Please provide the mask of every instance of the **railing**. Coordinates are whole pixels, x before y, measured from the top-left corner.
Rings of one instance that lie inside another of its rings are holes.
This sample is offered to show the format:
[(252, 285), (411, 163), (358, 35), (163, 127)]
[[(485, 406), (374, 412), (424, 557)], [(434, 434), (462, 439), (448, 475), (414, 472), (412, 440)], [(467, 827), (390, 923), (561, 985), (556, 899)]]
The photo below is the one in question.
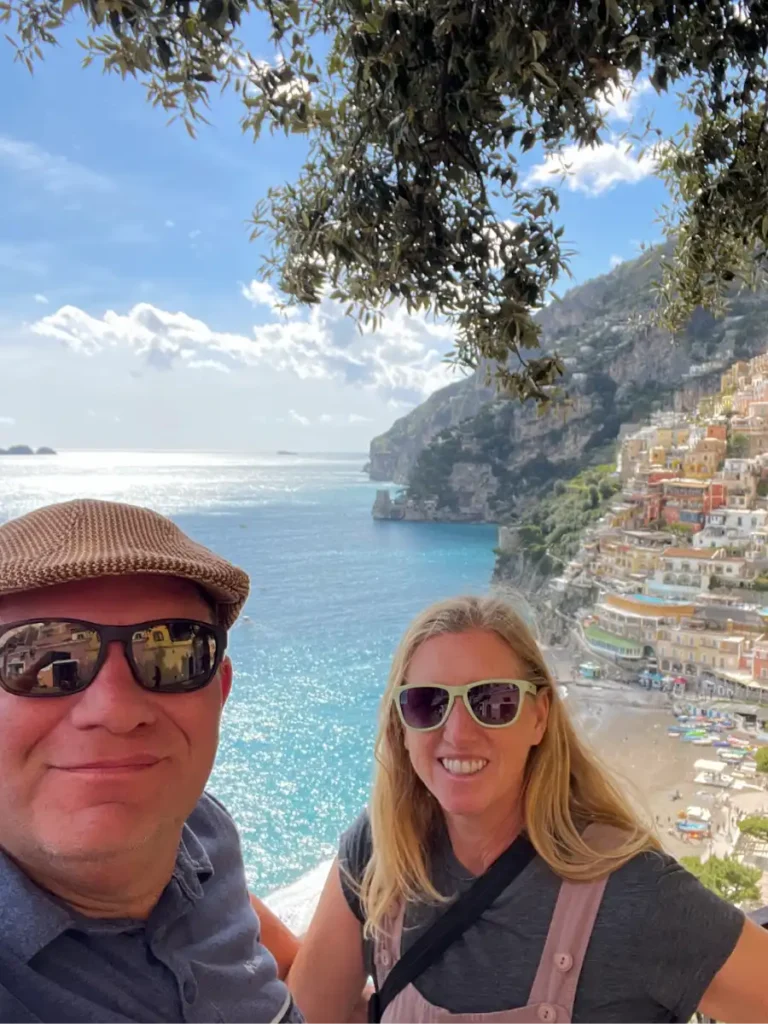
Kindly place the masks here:
[[(748, 916), (758, 925), (762, 928), (768, 929), (768, 906), (761, 906), (760, 910), (754, 910)], [(696, 1014), (696, 1018), (699, 1024), (719, 1024), (713, 1017), (703, 1017), (699, 1014)]]

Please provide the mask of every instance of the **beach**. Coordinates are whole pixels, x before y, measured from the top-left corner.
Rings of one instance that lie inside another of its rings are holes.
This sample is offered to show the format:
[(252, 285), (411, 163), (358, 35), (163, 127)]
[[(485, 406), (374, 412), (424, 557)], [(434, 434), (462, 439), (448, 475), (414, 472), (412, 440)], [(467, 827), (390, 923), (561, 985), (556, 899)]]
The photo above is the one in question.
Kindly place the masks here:
[[(677, 858), (712, 853), (721, 856), (731, 853), (738, 837), (737, 817), (739, 812), (756, 813), (768, 805), (768, 793), (752, 791), (725, 791), (695, 783), (694, 763), (700, 759), (713, 759), (713, 749), (684, 742), (667, 734), (667, 728), (675, 722), (669, 696), (601, 679), (597, 684), (568, 683), (570, 710), (584, 739), (591, 744), (623, 789), (656, 827), (665, 850)], [(689, 805), (704, 807), (712, 813), (712, 840), (685, 839), (673, 829), (676, 818)]]

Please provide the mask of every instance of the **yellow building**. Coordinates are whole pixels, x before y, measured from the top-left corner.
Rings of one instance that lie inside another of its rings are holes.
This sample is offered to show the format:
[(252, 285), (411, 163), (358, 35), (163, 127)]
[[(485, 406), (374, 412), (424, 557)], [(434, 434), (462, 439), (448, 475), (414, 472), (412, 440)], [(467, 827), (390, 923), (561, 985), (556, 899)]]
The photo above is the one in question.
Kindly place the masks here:
[(655, 445), (667, 449), (687, 444), (690, 436), (690, 426), (687, 424), (681, 424), (671, 427), (655, 427)]
[(688, 675), (700, 675), (706, 672), (712, 673), (717, 670), (734, 672), (739, 670), (741, 659), (751, 647), (752, 639), (733, 633), (683, 626), (661, 626), (657, 633), (656, 654), (661, 671), (678, 672)]
[(734, 391), (739, 385), (740, 378), (751, 378), (751, 368), (748, 362), (740, 361), (733, 364), (721, 377), (721, 393), (726, 393)]
[(617, 636), (634, 640), (649, 646), (655, 645), (661, 628), (666, 625), (676, 626), (681, 622), (692, 619), (695, 613), (695, 605), (685, 602), (669, 604), (641, 595), (620, 595), (610, 594), (603, 597), (595, 607), (595, 616), (599, 627)]
[(144, 664), (149, 663), (151, 675), (153, 666), (159, 683), (160, 671), (167, 682), (171, 678), (176, 682), (184, 681), (201, 674), (209, 668), (215, 653), (208, 645), (204, 639), (194, 633), (194, 629), (186, 626), (179, 627), (180, 631), (172, 636), (167, 625), (158, 625), (149, 630), (134, 635), (134, 643), (137, 659)]

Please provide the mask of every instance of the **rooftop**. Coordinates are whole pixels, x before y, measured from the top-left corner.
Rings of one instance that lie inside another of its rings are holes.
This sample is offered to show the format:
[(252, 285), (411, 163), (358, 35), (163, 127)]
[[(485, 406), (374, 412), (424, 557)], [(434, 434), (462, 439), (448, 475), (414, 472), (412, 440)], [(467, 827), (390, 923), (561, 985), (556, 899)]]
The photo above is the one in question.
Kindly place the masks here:
[[(761, 628), (764, 624), (760, 613), (752, 609), (735, 607), (706, 605), (697, 609), (696, 618), (725, 624), (728, 620), (741, 625), (751, 625)], [(768, 608), (764, 612), (768, 616)]]
[(591, 625), (584, 630), (585, 635), (587, 639), (612, 645), (616, 647), (634, 649), (639, 650), (642, 645), (634, 640), (618, 636), (607, 631), (595, 625)]
[(677, 487), (682, 487), (688, 489), (706, 489), (709, 485), (709, 481), (702, 481), (683, 478), (672, 478), (662, 482), (666, 484)]
[(664, 550), (662, 553), (664, 557), (673, 558), (684, 558), (705, 561), (710, 561), (716, 558), (719, 549), (715, 548), (707, 549), (681, 548), (675, 547), (671, 547)]

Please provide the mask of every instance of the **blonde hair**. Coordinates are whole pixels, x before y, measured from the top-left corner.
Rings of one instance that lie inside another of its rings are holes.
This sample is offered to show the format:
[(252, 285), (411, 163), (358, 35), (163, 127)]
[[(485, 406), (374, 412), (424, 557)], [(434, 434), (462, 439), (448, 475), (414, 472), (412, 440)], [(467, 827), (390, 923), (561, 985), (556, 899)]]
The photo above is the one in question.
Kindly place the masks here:
[[(442, 634), (481, 630), (496, 632), (526, 667), (526, 678), (549, 691), (550, 706), (547, 726), (541, 743), (531, 750), (524, 778), (523, 803), (525, 832), (539, 855), (557, 875), (570, 880), (592, 880), (618, 868), (641, 852), (661, 848), (650, 826), (645, 825), (613, 783), (606, 768), (577, 736), (531, 629), (509, 603), (498, 598), (460, 597), (433, 604), (414, 619), (396, 649), (381, 706), (379, 729), (375, 747), (376, 768), (370, 805), (373, 853), (358, 887), (369, 937), (380, 931), (385, 917), (401, 901), (444, 901), (430, 880), (426, 858), (432, 836), (442, 817), (441, 807), (413, 770), (404, 741), (404, 730), (391, 698), (395, 688), (403, 684), (413, 654), (424, 641)], [(614, 826), (623, 833), (624, 839), (608, 851), (592, 848), (581, 836), (585, 824), (594, 822)]]

